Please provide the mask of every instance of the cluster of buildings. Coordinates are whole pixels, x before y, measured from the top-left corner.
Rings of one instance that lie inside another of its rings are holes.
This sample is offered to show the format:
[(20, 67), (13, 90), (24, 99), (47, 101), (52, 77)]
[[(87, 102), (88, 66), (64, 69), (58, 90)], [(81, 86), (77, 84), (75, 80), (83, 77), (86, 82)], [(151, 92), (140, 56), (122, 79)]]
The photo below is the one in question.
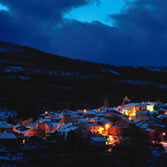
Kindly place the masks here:
[(19, 122), (15, 125), (10, 125), (3, 121), (0, 121), (0, 143), (14, 143), (19, 141), (24, 144), (24, 143), (33, 141), (34, 138), (39, 138), (47, 140), (54, 142), (54, 136), (61, 136), (65, 142), (68, 140), (68, 136), (72, 134), (75, 136), (80, 136), (80, 137), (89, 139), (91, 143), (100, 146), (109, 145), (113, 145), (120, 142), (122, 138), (136, 135), (136, 132), (140, 132), (140, 134), (146, 138), (149, 142), (155, 141), (164, 142), (167, 135), (167, 131), (166, 127), (167, 123), (167, 104), (156, 102), (131, 103), (127, 97), (124, 100), (123, 104), (117, 107), (110, 108), (106, 108), (102, 107), (97, 109), (89, 110), (90, 109), (85, 109), (74, 111), (46, 111), (40, 115), (38, 120), (34, 121), (32, 118)]

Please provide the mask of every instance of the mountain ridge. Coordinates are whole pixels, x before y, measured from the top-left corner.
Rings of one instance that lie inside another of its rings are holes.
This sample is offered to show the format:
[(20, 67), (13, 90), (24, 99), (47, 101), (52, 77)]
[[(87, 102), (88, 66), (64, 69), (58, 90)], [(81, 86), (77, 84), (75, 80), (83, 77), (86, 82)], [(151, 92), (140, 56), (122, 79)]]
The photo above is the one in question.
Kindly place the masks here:
[[(39, 106), (35, 108), (60, 107), (68, 108), (73, 107), (87, 107), (102, 106), (105, 98), (107, 98), (111, 105), (115, 105), (120, 104), (124, 96), (129, 96), (135, 100), (147, 100), (166, 99), (167, 87), (167, 83), (166, 79), (167, 71), (167, 67), (140, 67), (126, 66), (122, 67), (97, 63), (78, 60), (63, 57), (43, 52), (36, 49), (0, 41), (0, 46), (0, 100), (1, 104), (12, 106), (16, 108), (21, 106), (22, 109), (26, 106)], [(10, 46), (10, 51), (8, 50)]]

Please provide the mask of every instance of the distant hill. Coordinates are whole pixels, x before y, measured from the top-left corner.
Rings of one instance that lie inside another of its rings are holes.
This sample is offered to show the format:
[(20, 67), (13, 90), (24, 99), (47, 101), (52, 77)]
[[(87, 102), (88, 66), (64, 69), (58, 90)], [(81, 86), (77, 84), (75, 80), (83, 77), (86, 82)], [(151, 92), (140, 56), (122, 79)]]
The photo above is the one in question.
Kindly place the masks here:
[(6, 105), (10, 107), (25, 109), (21, 112), (26, 112), (34, 109), (55, 108), (65, 108), (94, 107), (103, 105), (103, 101), (107, 98), (111, 106), (121, 104), (123, 96), (128, 96), (134, 100), (155, 100), (160, 99), (165, 101), (167, 93), (167, 82), (166, 78), (167, 74), (167, 67), (140, 67), (132, 66), (120, 67), (83, 61), (71, 59), (46, 53), (32, 48), (27, 47), (4, 42), (0, 42), (0, 101), (1, 105)]

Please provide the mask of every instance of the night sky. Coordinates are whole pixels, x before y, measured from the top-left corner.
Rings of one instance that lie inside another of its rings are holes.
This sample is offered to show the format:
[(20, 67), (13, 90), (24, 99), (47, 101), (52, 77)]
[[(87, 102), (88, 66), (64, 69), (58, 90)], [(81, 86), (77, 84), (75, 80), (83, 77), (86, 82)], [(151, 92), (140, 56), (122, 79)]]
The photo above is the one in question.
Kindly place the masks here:
[(11, 42), (32, 47), (51, 53), (71, 58), (84, 60), (103, 63), (120, 66), (125, 65), (139, 65), (165, 66), (167, 59), (167, 0), (0, 0), (0, 40)]

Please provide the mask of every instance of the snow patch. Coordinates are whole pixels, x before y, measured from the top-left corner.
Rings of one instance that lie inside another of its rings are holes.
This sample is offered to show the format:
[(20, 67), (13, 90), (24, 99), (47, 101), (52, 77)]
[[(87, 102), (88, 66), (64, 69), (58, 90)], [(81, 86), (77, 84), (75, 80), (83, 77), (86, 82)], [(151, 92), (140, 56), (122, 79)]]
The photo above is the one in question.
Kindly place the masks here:
[(143, 67), (146, 69), (153, 72), (167, 72), (167, 67)]
[(166, 88), (167, 88), (167, 85), (163, 84), (159, 84), (155, 82), (146, 81), (142, 80), (122, 80), (122, 82), (134, 85), (144, 85), (142, 86), (147, 85), (148, 85), (163, 89)]
[(105, 72), (110, 72), (116, 75), (120, 75), (121, 74), (113, 70), (109, 69), (103, 69), (100, 71)]
[(49, 75), (52, 76), (62, 76), (66, 77), (70, 76), (71, 77), (84, 79), (93, 78), (102, 78), (102, 76), (98, 76), (89, 74), (82, 74), (74, 72), (70, 72), (60, 71), (53, 70), (55, 71), (49, 71)]
[(4, 72), (24, 72), (25, 71), (24, 67), (18, 67), (12, 66), (14, 67), (8, 67), (4, 69)]
[(151, 85), (155, 83), (147, 81), (141, 80), (123, 80), (123, 82), (135, 85)]
[(0, 120), (2, 120), (6, 121), (8, 119), (6, 118), (13, 117), (17, 116), (17, 112), (16, 112), (13, 110), (9, 110), (6, 108), (1, 108), (0, 106)]
[(19, 76), (19, 79), (23, 80), (27, 80), (31, 79), (31, 77)]
[(167, 72), (167, 67), (163, 66), (158, 67), (150, 66), (133, 66), (131, 67), (138, 68), (143, 68), (149, 71), (154, 72)]

